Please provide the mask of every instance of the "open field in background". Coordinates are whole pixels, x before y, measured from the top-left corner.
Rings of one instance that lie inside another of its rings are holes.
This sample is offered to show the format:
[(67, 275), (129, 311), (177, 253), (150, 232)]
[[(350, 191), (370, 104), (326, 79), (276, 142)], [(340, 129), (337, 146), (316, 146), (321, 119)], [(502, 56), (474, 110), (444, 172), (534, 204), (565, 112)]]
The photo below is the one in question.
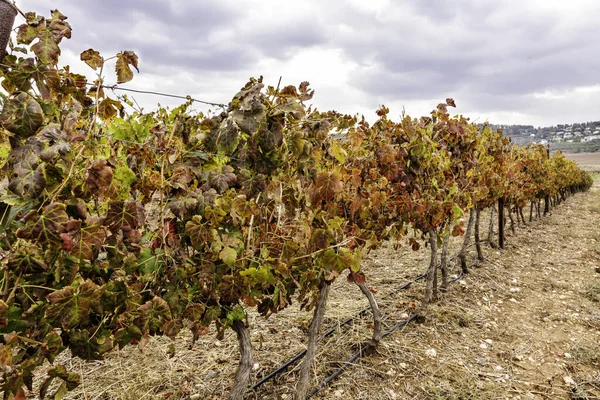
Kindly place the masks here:
[(596, 172), (600, 172), (600, 151), (595, 153), (565, 153), (566, 158), (574, 161), (584, 170)]

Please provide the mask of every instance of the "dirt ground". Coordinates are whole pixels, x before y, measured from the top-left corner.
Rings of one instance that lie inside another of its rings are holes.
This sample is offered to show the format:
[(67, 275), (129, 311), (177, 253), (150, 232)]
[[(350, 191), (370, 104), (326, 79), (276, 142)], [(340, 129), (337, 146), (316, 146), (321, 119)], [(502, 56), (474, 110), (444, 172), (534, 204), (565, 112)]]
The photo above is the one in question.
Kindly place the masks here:
[[(330, 385), (320, 390), (314, 399), (600, 399), (600, 209), (599, 179), (591, 192), (575, 195), (552, 211), (551, 215), (518, 228), (515, 235), (508, 235), (506, 249), (497, 251), (484, 244), (486, 260), (450, 288), (437, 303), (430, 307), (423, 322), (413, 323), (383, 339), (377, 354), (358, 360)], [(202, 338), (192, 346), (190, 335), (182, 334), (175, 342), (165, 338), (154, 338), (142, 353), (132, 346), (109, 354), (106, 360), (89, 362), (63, 357), (63, 362), (83, 376), (83, 384), (66, 398), (103, 400), (114, 399), (224, 399), (231, 384), (238, 358), (235, 336), (230, 330), (223, 341), (216, 341), (213, 334)], [(401, 284), (425, 271), (428, 261), (428, 248), (413, 252), (405, 244), (397, 251), (391, 244), (365, 257), (364, 268), (370, 286), (375, 290), (383, 313), (386, 328), (406, 318), (419, 304), (423, 294), (423, 282), (415, 283), (407, 290), (390, 296)], [(251, 378), (252, 384), (304, 348), (304, 337), (311, 315), (294, 306), (266, 320), (249, 312), (255, 367)], [(369, 314), (320, 342), (311, 384), (317, 385), (351, 356), (371, 335)], [(325, 329), (334, 326), (369, 305), (358, 289), (341, 278), (334, 284), (324, 324)], [(249, 395), (248, 399), (290, 399), (299, 367), (295, 365)], [(461, 240), (451, 242), (451, 254), (456, 253)], [(487, 232), (487, 218), (482, 218), (482, 231)], [(471, 261), (476, 256), (471, 248)]]
[(584, 170), (600, 172), (600, 152), (593, 153), (565, 153), (565, 156), (569, 159), (574, 161)]

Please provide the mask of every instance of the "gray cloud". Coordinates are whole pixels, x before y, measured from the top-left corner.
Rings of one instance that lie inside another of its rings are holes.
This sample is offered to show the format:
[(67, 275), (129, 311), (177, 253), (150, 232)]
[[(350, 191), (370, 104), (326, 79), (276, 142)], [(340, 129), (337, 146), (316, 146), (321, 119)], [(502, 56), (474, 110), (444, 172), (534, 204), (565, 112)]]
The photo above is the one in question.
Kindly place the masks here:
[[(572, 0), (568, 3), (546, 0), (507, 0), (502, 2), (474, 0), (434, 0), (372, 1), (342, 0), (324, 2), (309, 0), (299, 3), (283, 3), (272, 0), (201, 0), (184, 2), (179, 0), (103, 0), (31, 0), (30, 6), (38, 11), (56, 7), (67, 15), (74, 28), (74, 39), (66, 45), (77, 53), (91, 46), (107, 54), (130, 48), (139, 54), (142, 72), (167, 77), (176, 73), (187, 73), (209, 83), (198, 84), (205, 90), (232, 94), (253, 74), (279, 76), (283, 70), (304, 70), (290, 64), (295, 56), (309, 50), (326, 52), (339, 51), (343, 64), (336, 66), (322, 65), (323, 70), (338, 68), (347, 79), (337, 91), (353, 94), (362, 107), (401, 101), (415, 102), (452, 96), (468, 109), (492, 113), (531, 111), (539, 119), (543, 118), (545, 99), (534, 98), (533, 94), (554, 91), (571, 94), (573, 88), (594, 85), (600, 65), (600, 32), (596, 18), (600, 3), (592, 0)], [(336, 85), (328, 85), (323, 95), (328, 101), (336, 97)], [(555, 103), (548, 103), (547, 119), (556, 118)], [(580, 109), (565, 109), (565, 114), (583, 115)], [(173, 92), (190, 91), (189, 87), (179, 87), (174, 83)], [(292, 76), (293, 79), (316, 80), (311, 76)], [(311, 68), (323, 61), (316, 55)], [(594, 105), (589, 105), (588, 115), (595, 113)], [(320, 87), (315, 87), (317, 104)]]

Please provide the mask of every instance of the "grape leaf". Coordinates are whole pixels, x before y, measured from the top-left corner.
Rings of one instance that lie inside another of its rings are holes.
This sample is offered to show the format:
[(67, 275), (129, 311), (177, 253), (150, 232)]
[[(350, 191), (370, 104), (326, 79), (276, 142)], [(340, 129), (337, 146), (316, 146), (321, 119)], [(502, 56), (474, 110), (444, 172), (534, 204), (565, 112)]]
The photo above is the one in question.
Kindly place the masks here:
[(99, 218), (89, 218), (86, 222), (84, 226), (77, 230), (73, 236), (73, 242), (71, 254), (76, 257), (87, 260), (94, 260), (101, 249), (104, 242), (107, 236), (107, 234), (103, 219)]
[(23, 138), (29, 137), (35, 134), (44, 121), (44, 114), (40, 104), (27, 93), (23, 92), (15, 96), (9, 98), (5, 103), (0, 116), (0, 122), (4, 128), (10, 132), (18, 135)]
[(132, 80), (134, 76), (130, 66), (133, 66), (139, 73), (138, 64), (138, 56), (132, 51), (124, 51), (117, 54), (117, 60), (115, 68), (117, 76), (117, 83), (119, 84), (128, 82)]
[(94, 70), (100, 68), (103, 64), (104, 61), (102, 57), (99, 52), (93, 49), (89, 49), (81, 53), (80, 58), (83, 61), (88, 65)]
[(17, 237), (34, 241), (38, 241), (43, 244), (61, 243), (60, 235), (66, 232), (66, 227), (68, 220), (68, 216), (66, 212), (66, 206), (61, 203), (52, 203), (44, 208), (42, 215), (40, 215), (35, 211), (31, 212), (23, 218), (27, 222), (25, 227), (18, 229), (16, 233)]
[(139, 315), (135, 322), (136, 324), (142, 332), (147, 332), (152, 335), (157, 334), (161, 329), (165, 322), (172, 320), (171, 311), (166, 301), (159, 297), (154, 297), (153, 301), (149, 301), (139, 307), (138, 311)]
[(47, 296), (49, 306), (46, 311), (45, 316), (48, 321), (52, 323), (60, 322), (60, 325), (66, 330), (71, 329), (81, 324), (86, 324), (89, 320), (91, 309), (99, 307), (99, 301), (102, 291), (98, 286), (88, 279), (76, 288), (72, 286), (68, 286), (60, 290), (55, 291)]
[(143, 207), (140, 203), (133, 201), (118, 201), (110, 203), (108, 212), (106, 217), (105, 224), (113, 234), (115, 233), (125, 226), (128, 226), (133, 229), (143, 226), (145, 222), (145, 211)]

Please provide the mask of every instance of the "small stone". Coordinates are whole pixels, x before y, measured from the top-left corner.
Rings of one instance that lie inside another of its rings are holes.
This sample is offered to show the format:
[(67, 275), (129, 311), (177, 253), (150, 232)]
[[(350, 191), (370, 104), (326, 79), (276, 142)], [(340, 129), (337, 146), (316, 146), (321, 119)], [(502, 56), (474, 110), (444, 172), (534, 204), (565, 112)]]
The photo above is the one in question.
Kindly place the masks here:
[(464, 280), (459, 280), (459, 284), (465, 286), (466, 286), (467, 282)]
[(219, 375), (219, 372), (215, 370), (208, 370), (205, 375), (205, 379), (207, 379), (209, 380), (214, 378)]
[(512, 292), (513, 293), (520, 292), (521, 289), (517, 287), (514, 287), (509, 289), (511, 293)]
[(409, 314), (407, 313), (402, 313), (400, 316), (401, 319), (405, 319), (409, 318)]
[(566, 385), (570, 387), (574, 387), (578, 385), (576, 383), (571, 376), (566, 376), (563, 378), (565, 385)]
[(256, 371), (260, 369), (260, 364), (258, 363), (254, 363), (252, 369), (254, 371)]
[(569, 353), (564, 353), (564, 357), (568, 359), (570, 359), (574, 357)]
[(503, 369), (503, 367), (499, 365), (497, 365), (493, 368), (497, 371), (502, 371)]
[(485, 342), (490, 345), (494, 344), (493, 343), (493, 340), (491, 339), (486, 339)]
[(400, 363), (399, 365), (398, 363), (399, 368), (404, 369), (408, 368), (408, 364), (404, 363)]
[(485, 343), (482, 343), (478, 346), (482, 349), (487, 349), (488, 347), (489, 346)]
[(425, 351), (425, 355), (428, 357), (433, 358), (437, 357), (437, 351), (435, 349), (431, 348)]

